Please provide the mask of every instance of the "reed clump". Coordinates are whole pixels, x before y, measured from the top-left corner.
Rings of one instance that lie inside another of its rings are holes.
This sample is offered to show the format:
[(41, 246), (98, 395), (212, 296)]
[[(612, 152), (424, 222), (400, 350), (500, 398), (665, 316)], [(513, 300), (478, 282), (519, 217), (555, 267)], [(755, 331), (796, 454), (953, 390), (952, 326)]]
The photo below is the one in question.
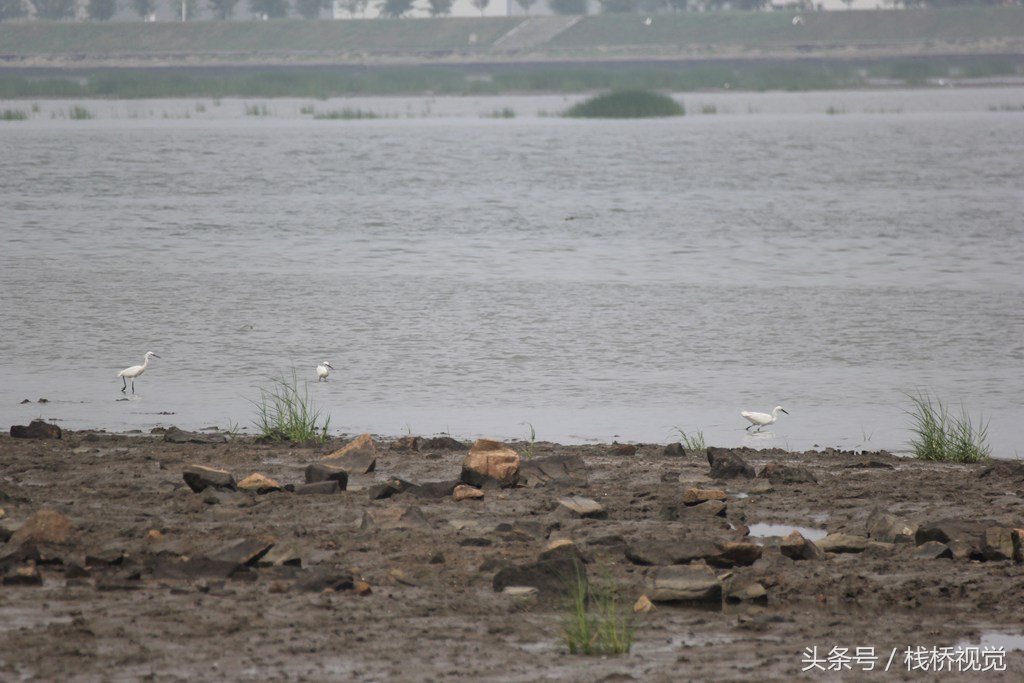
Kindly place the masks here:
[(633, 626), (626, 610), (620, 607), (613, 588), (609, 582), (591, 592), (586, 576), (580, 571), (570, 580), (568, 605), (561, 633), (562, 638), (571, 654), (606, 656), (625, 654), (629, 652), (634, 641)]
[(959, 417), (950, 414), (948, 407), (937, 399), (933, 400), (928, 394), (908, 395), (913, 404), (913, 409), (907, 412), (911, 419), (913, 436), (911, 443), (916, 458), (925, 460), (970, 463), (983, 462), (991, 457), (991, 451), (987, 443), (987, 421), (976, 425), (963, 407)]
[(257, 409), (257, 417), (253, 422), (260, 432), (259, 437), (272, 441), (313, 442), (322, 442), (326, 440), (330, 419), (329, 415), (324, 416), (321, 410), (315, 408), (309, 393), (308, 383), (304, 383), (301, 389), (296, 370), (293, 368), (290, 379), (284, 376), (272, 379), (272, 387), (260, 389), (261, 399), (253, 402)]

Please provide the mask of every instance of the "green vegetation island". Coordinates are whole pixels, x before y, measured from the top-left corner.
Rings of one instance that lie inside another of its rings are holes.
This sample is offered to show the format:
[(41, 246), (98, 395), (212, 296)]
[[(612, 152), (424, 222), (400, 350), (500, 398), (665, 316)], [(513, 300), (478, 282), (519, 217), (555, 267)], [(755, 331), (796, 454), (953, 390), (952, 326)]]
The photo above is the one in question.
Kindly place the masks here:
[(0, 21), (0, 99), (55, 97), (136, 98), (211, 96), (312, 97), (403, 94), (473, 94), (586, 92), (629, 88), (681, 92), (717, 89), (755, 90), (807, 90), (964, 84), (1017, 85), (1024, 83), (1024, 7), (1016, 6), (856, 11), (738, 11), (658, 13), (651, 20), (640, 14), (476, 18), (456, 17), (350, 20), (127, 22)]

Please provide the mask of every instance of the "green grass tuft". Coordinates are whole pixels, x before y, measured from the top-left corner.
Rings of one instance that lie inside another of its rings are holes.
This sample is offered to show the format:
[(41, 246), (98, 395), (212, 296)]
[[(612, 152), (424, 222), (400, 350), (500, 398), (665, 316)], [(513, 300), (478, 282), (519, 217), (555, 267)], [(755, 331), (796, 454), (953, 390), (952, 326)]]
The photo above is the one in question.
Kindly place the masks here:
[(575, 105), (565, 112), (565, 117), (580, 118), (643, 118), (681, 116), (685, 114), (684, 107), (668, 96), (658, 93), (639, 90), (621, 90), (593, 97)]
[(273, 387), (269, 389), (260, 388), (261, 398), (259, 402), (253, 402), (257, 409), (257, 418), (254, 423), (260, 432), (259, 437), (275, 441), (310, 442), (322, 442), (326, 440), (330, 419), (329, 415), (324, 418), (321, 425), (321, 411), (314, 408), (309, 392), (308, 383), (304, 383), (300, 392), (297, 371), (293, 368), (290, 380), (284, 377), (272, 378)]
[(21, 110), (13, 109), (5, 109), (0, 112), (0, 121), (16, 121), (27, 120), (29, 117), (27, 113)]
[(938, 400), (933, 401), (927, 394), (912, 395), (908, 394), (908, 398), (914, 403), (914, 409), (906, 412), (911, 416), (913, 437), (911, 441), (911, 445), (917, 458), (926, 460), (971, 463), (981, 462), (990, 458), (992, 452), (986, 442), (987, 432), (987, 422), (976, 427), (965, 409), (961, 409), (961, 414), (959, 418), (950, 414), (948, 408)]
[(634, 631), (628, 613), (619, 606), (613, 587), (609, 584), (591, 593), (586, 576), (580, 571), (570, 582), (570, 595), (561, 635), (571, 654), (597, 655), (601, 656), (625, 654), (629, 652), (634, 641)]
[(676, 427), (680, 437), (679, 441), (683, 446), (686, 451), (703, 451), (707, 448), (703, 433), (702, 431), (698, 431), (694, 434), (689, 434), (680, 428)]

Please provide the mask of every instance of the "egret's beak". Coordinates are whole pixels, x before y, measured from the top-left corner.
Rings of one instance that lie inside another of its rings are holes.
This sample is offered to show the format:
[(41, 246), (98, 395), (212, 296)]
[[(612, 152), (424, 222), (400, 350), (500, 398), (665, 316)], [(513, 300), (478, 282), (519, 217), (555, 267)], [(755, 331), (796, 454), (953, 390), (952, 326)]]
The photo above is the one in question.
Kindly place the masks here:
[(787, 414), (788, 416), (789, 412), (784, 409), (782, 409), (782, 412)]

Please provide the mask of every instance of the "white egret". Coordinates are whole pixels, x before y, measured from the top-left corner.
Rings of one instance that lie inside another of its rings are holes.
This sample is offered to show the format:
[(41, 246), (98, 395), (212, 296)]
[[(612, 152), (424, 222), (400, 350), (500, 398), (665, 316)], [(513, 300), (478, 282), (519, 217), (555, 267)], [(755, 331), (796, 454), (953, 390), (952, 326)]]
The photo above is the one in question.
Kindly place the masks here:
[(751, 427), (756, 426), (758, 427), (757, 431), (760, 431), (762, 427), (775, 423), (780, 412), (790, 414), (781, 406), (777, 406), (772, 410), (771, 414), (747, 411), (742, 411), (741, 416), (752, 423), (745, 429), (749, 431)]
[(333, 370), (333, 366), (329, 362), (325, 360), (321, 364), (317, 366), (318, 381), (327, 381), (328, 375), (330, 374), (330, 370)]
[(127, 379), (132, 378), (132, 392), (134, 395), (134, 379), (143, 374), (149, 364), (151, 357), (161, 358), (152, 351), (148, 351), (145, 355), (143, 364), (129, 367), (119, 372), (118, 376), (122, 378), (123, 382), (122, 392), (125, 392), (127, 388)]

